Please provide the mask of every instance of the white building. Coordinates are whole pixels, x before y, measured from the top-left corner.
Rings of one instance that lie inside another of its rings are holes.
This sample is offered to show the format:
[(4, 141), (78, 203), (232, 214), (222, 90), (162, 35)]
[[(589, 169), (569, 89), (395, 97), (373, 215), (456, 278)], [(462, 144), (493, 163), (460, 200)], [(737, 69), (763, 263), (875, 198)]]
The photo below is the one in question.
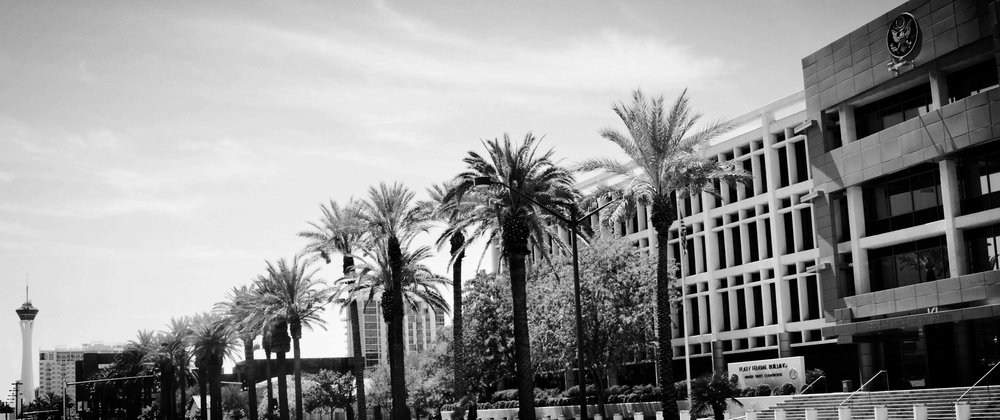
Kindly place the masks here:
[[(383, 320), (381, 310), (380, 299), (377, 297), (368, 303), (359, 302), (358, 308), (363, 352), (366, 360), (366, 366), (372, 366), (382, 363), (388, 363), (388, 348), (387, 325)], [(425, 303), (421, 302), (416, 310), (406, 307), (404, 314), (404, 338), (406, 342), (405, 348), (407, 352), (415, 351), (419, 352), (424, 350), (436, 341), (439, 331), (443, 329), (445, 324), (445, 314), (437, 312)], [(349, 317), (345, 317), (347, 347), (349, 356), (354, 358), (353, 335)]]
[[(117, 344), (109, 345), (101, 343), (89, 343), (79, 347), (71, 347), (60, 346), (50, 350), (39, 350), (39, 392), (41, 396), (49, 391), (58, 395), (63, 395), (63, 382), (76, 382), (76, 362), (83, 360), (84, 353), (120, 353), (124, 348), (124, 344)], [(75, 387), (69, 386), (66, 392), (75, 402), (76, 398)]]

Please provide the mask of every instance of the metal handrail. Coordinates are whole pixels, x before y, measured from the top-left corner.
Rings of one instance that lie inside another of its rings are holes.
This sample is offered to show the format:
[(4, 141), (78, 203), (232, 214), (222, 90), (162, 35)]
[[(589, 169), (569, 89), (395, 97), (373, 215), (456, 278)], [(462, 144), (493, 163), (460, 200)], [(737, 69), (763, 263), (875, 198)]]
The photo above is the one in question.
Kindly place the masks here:
[(992, 368), (978, 380), (961, 395), (954, 403), (957, 403), (963, 398), (984, 379), (998, 367), (996, 366), (1000, 366), (1000, 362), (996, 364), (994, 364)]
[(867, 387), (867, 385), (880, 375), (884, 373), (887, 373), (886, 370), (880, 370), (871, 378), (863, 384), (860, 388), (853, 392), (844, 400), (838, 405), (838, 407), (843, 405), (849, 400), (856, 394)]
[(804, 393), (805, 391), (809, 389), (816, 383), (821, 379), (825, 379), (826, 377), (825, 375), (821, 375), (821, 376), (817, 378), (797, 393), (796, 394), (796, 395), (800, 395)]

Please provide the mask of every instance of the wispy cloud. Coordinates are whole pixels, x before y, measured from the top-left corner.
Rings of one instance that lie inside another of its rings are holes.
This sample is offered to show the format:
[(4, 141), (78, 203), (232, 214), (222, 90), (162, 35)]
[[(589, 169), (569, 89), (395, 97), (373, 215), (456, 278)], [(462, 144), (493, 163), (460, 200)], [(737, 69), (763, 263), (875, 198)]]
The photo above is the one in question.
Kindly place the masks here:
[(93, 219), (125, 215), (135, 213), (157, 213), (181, 215), (189, 213), (205, 204), (203, 199), (187, 197), (174, 199), (160, 198), (120, 197), (95, 201), (77, 202), (54, 206), (43, 206), (0, 204), (0, 212), (59, 218)]

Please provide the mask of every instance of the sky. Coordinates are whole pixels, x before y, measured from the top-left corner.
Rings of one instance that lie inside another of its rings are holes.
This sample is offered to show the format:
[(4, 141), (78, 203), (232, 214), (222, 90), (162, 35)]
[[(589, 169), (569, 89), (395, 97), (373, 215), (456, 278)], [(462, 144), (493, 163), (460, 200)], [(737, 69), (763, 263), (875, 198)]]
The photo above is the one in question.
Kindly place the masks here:
[[(456, 0), (402, 3), (377, 0), (342, 2), (55, 2), (0, 2), (0, 307), (10, 311), (0, 326), (0, 389), (20, 377), (21, 341), (15, 309), (23, 302), (26, 279), (38, 313), (33, 340), (37, 384), (37, 350), (93, 342), (127, 342), (141, 329), (161, 330), (170, 319), (209, 310), (234, 286), (246, 284), (263, 271), (266, 260), (292, 257), (305, 243), (295, 235), (320, 217), (319, 203), (365, 196), (367, 188), (380, 182), (403, 182), (424, 198), (427, 186), (449, 179), (463, 169), (461, 159), (471, 150), (483, 151), (481, 141), (509, 134), (517, 140), (532, 132), (567, 166), (590, 156), (622, 156), (597, 130), (622, 127), (609, 108), (635, 90), (672, 99), (687, 87), (694, 106), (710, 120), (737, 116), (803, 89), (800, 59), (901, 3), (897, 1), (542, 1), (487, 2)], [(328, 330), (307, 331), (302, 342), (303, 357), (345, 356), (344, 329), (339, 308), (327, 309)], [(448, 274), (445, 249), (429, 264), (442, 275)], [(339, 267), (320, 269), (319, 277), (335, 281)], [(467, 258), (464, 272), (473, 274), (479, 259)]]

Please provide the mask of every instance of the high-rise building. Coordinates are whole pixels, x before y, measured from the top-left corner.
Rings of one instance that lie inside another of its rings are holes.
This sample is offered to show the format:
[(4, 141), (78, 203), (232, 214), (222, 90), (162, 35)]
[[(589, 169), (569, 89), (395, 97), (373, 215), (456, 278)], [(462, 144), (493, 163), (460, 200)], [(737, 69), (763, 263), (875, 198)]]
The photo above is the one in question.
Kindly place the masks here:
[[(51, 392), (62, 396), (64, 382), (73, 382), (77, 380), (76, 370), (78, 361), (83, 361), (85, 353), (113, 354), (120, 353), (124, 348), (123, 344), (108, 345), (101, 343), (90, 343), (78, 348), (59, 348), (39, 351), (39, 390), (40, 394)], [(71, 386), (67, 388), (67, 394), (76, 402), (76, 387)]]
[(24, 404), (29, 404), (35, 399), (35, 386), (32, 362), (32, 337), (34, 320), (39, 310), (32, 305), (28, 294), (28, 289), (26, 285), (26, 301), (16, 311), (20, 321), (20, 327), (22, 335), (22, 352), (21, 391)]
[[(358, 306), (362, 347), (367, 366), (374, 366), (380, 363), (388, 363), (388, 352), (387, 325), (383, 320), (380, 299), (376, 298), (366, 303), (359, 302)], [(405, 348), (407, 352), (422, 352), (436, 341), (438, 333), (445, 327), (445, 314), (436, 311), (424, 302), (420, 302), (416, 309), (406, 307), (404, 313), (404, 332)], [(349, 356), (354, 357), (352, 330), (349, 317), (345, 317), (347, 346)]]

